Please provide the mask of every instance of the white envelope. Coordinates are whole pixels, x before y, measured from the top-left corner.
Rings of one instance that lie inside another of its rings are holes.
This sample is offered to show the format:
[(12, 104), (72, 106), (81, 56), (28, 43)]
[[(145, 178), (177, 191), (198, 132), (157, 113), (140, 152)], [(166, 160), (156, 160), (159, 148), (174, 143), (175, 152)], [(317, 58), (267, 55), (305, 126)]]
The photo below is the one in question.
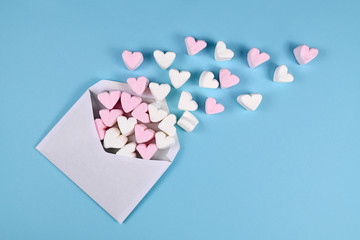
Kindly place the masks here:
[[(127, 92), (136, 95), (127, 84), (113, 81), (101, 80), (86, 91), (83, 95), (47, 135), (36, 148), (40, 152), (102, 207), (115, 219), (120, 223), (122, 223), (170, 165), (174, 159), (180, 147), (177, 135), (176, 138), (176, 144), (170, 148), (165, 150), (160, 150), (154, 155), (153, 160), (147, 160), (125, 157), (106, 152), (103, 147), (98, 137), (94, 122), (94, 119), (98, 117), (98, 111), (103, 108), (97, 99), (97, 94), (104, 91), (118, 90)], [(148, 90), (141, 97), (147, 102), (153, 102), (155, 101)], [(165, 100), (160, 103), (163, 109), (169, 110)]]

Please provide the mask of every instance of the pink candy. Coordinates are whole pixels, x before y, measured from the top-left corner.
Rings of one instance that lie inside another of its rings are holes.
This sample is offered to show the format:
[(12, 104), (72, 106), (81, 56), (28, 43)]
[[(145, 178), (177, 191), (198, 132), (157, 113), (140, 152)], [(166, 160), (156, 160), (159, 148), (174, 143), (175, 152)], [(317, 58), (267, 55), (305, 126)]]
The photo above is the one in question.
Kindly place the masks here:
[(98, 118), (99, 119), (95, 119), (95, 126), (100, 140), (103, 140), (104, 139), (107, 127), (103, 122), (102, 120)]
[(110, 109), (103, 109), (99, 111), (99, 114), (103, 123), (107, 126), (109, 127), (113, 126), (116, 122), (117, 121), (117, 117), (123, 115), (123, 111), (118, 109), (108, 110)]
[(250, 67), (250, 68), (254, 68), (267, 61), (271, 58), (270, 57), (267, 53), (264, 52), (260, 53), (260, 50), (256, 48), (252, 48), (248, 53), (247, 56), (247, 60)]
[(201, 51), (203, 49), (207, 46), (207, 43), (205, 41), (201, 40), (196, 41), (194, 38), (189, 36), (185, 38), (185, 42), (188, 54), (190, 55), (194, 55)]
[(137, 96), (132, 96), (128, 93), (124, 92), (123, 93), (121, 96), (121, 104), (124, 111), (124, 112), (128, 113), (132, 111), (142, 102), (142, 98)]
[(130, 52), (132, 51), (125, 50), (124, 52), (123, 50), (122, 57), (124, 62), (127, 68), (132, 71), (139, 67), (143, 61), (143, 56), (141, 52)]
[(144, 123), (149, 123), (150, 121), (149, 114), (147, 113), (148, 111), (148, 104), (144, 103), (142, 103), (136, 107), (132, 112), (131, 115), (138, 120)]
[(232, 74), (231, 73), (228, 69), (224, 68), (220, 70), (219, 75), (220, 87), (223, 89), (231, 87), (239, 83), (240, 80), (236, 75)]
[(210, 97), (206, 99), (205, 106), (205, 110), (207, 114), (216, 114), (224, 111), (224, 106), (222, 104), (218, 103), (216, 103), (216, 100), (214, 98)]
[(153, 139), (155, 135), (155, 131), (146, 127), (144, 124), (137, 124), (135, 127), (135, 135), (137, 143), (144, 143), (149, 141)]
[(127, 82), (130, 87), (136, 94), (141, 95), (142, 95), (148, 86), (149, 82), (149, 81), (146, 77), (142, 76), (141, 76), (137, 78), (138, 79), (132, 77), (127, 79)]
[(318, 49), (314, 48), (310, 48), (306, 45), (300, 45), (293, 50), (293, 52), (297, 61), (300, 65), (302, 65), (306, 64), (315, 58), (318, 54)]
[(120, 97), (121, 93), (120, 91), (111, 91), (110, 93), (106, 92), (101, 93), (97, 95), (99, 101), (108, 109), (113, 109), (113, 108), (116, 104), (118, 101)]
[(143, 144), (139, 144), (136, 148), (136, 149), (139, 153), (143, 159), (147, 160), (151, 159), (156, 152), (157, 150), (156, 144), (148, 144), (150, 145)]

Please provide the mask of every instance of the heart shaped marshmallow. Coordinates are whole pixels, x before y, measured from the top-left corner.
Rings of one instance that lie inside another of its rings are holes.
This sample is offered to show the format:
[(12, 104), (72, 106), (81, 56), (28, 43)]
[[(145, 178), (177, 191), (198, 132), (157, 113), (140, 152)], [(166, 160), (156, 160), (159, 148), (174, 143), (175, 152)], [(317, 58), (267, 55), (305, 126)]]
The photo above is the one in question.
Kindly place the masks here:
[(197, 40), (197, 41), (192, 37), (190, 36), (185, 38), (185, 43), (187, 50), (188, 54), (190, 55), (194, 55), (201, 51), (203, 49), (207, 46), (207, 44), (206, 42), (202, 40)]
[(267, 61), (271, 58), (270, 57), (267, 53), (264, 52), (260, 53), (260, 50), (256, 48), (253, 48), (248, 52), (247, 56), (247, 60), (250, 67), (250, 68), (254, 68)]
[(192, 97), (191, 93), (190, 93), (186, 91), (182, 91), (178, 104), (178, 108), (179, 110), (190, 111), (195, 111), (198, 109), (198, 105), (193, 99), (192, 101)]
[(139, 153), (143, 159), (148, 160), (150, 160), (156, 152), (157, 150), (156, 144), (148, 144), (150, 145), (143, 144), (139, 144), (136, 148), (136, 149)]
[(258, 107), (262, 100), (262, 95), (257, 93), (252, 93), (254, 94), (247, 94), (241, 95), (237, 97), (237, 102), (247, 110), (251, 111), (255, 111)]
[(107, 127), (100, 118), (96, 118), (98, 119), (95, 119), (95, 126), (100, 140), (103, 140), (106, 132)]
[(133, 96), (130, 94), (126, 92), (123, 92), (121, 96), (121, 104), (124, 111), (124, 112), (128, 113), (132, 111), (138, 106), (139, 106), (142, 101), (142, 98), (137, 96)]
[(123, 111), (119, 109), (113, 109), (111, 110), (107, 109), (103, 109), (99, 111), (99, 114), (101, 119), (106, 126), (111, 127), (116, 123), (117, 117), (122, 115), (123, 113)]
[(164, 119), (168, 114), (168, 112), (162, 109), (161, 109), (159, 105), (155, 103), (152, 103), (148, 105), (148, 110), (151, 123), (152, 122), (158, 122)]
[(176, 53), (174, 52), (170, 52), (170, 51), (165, 53), (159, 50), (155, 50), (153, 54), (154, 57), (156, 61), (161, 68), (165, 70), (172, 64), (176, 56)]
[(293, 52), (297, 61), (300, 65), (302, 65), (306, 64), (315, 58), (318, 54), (318, 49), (314, 48), (310, 48), (306, 45), (300, 45), (293, 50)]
[(182, 71), (180, 72), (176, 69), (171, 69), (170, 68), (169, 73), (170, 80), (172, 84), (176, 89), (180, 87), (189, 79), (191, 75), (189, 71)]
[(224, 61), (231, 60), (234, 56), (234, 52), (231, 50), (226, 48), (226, 44), (222, 41), (218, 41), (216, 45), (215, 52), (215, 60), (218, 61)]
[(206, 99), (205, 106), (205, 110), (206, 114), (216, 114), (224, 111), (224, 106), (222, 104), (218, 103), (216, 103), (216, 99), (210, 97)]
[(169, 93), (171, 89), (170, 85), (168, 84), (163, 84), (159, 85), (158, 83), (152, 82), (149, 84), (149, 88), (154, 98), (158, 101), (163, 101)]
[(129, 143), (124, 146), (118, 151), (117, 151), (116, 155), (118, 155), (122, 156), (135, 158), (136, 156), (136, 152), (135, 154), (136, 149), (136, 145), (137, 146), (135, 142), (130, 142), (132, 143)]
[(143, 61), (143, 56), (141, 52), (133, 52), (126, 50), (124, 50), (122, 54), (122, 57), (125, 64), (128, 69), (132, 71), (139, 67)]
[(231, 73), (228, 69), (224, 68), (222, 68), (219, 73), (220, 87), (223, 89), (231, 87), (239, 83), (240, 79), (234, 74), (231, 74)]
[(187, 111), (185, 111), (178, 121), (177, 124), (179, 126), (184, 129), (184, 130), (188, 132), (192, 132), (196, 126), (199, 122), (197, 118), (194, 115)]
[(104, 148), (108, 149), (109, 148), (121, 148), (127, 143), (128, 139), (127, 137), (120, 134), (120, 130), (118, 128), (114, 127), (109, 129), (108, 129), (105, 134), (104, 141)]
[(170, 136), (175, 136), (176, 134), (176, 127), (174, 126), (176, 122), (177, 119), (175, 115), (174, 114), (170, 114), (162, 120), (158, 125), (158, 128)]
[(146, 77), (142, 76), (141, 76), (137, 78), (132, 77), (127, 79), (127, 82), (130, 87), (136, 94), (141, 95), (143, 94), (147, 87), (149, 83), (149, 81)]
[(288, 69), (286, 65), (281, 65), (276, 68), (274, 73), (273, 80), (275, 82), (292, 82), (294, 79), (293, 75), (289, 73), (288, 74)]
[(111, 91), (109, 92), (103, 92), (98, 94), (97, 97), (100, 102), (108, 109), (113, 109), (113, 108), (116, 104), (118, 101), (120, 97), (121, 93), (120, 91)]
[(149, 141), (153, 139), (155, 135), (155, 131), (146, 127), (144, 124), (136, 124), (135, 127), (135, 136), (137, 143), (144, 143)]
[(119, 116), (117, 119), (118, 126), (122, 135), (127, 136), (131, 135), (134, 131), (136, 123), (137, 125), (137, 120), (134, 118), (133, 117), (127, 118), (124, 116)]
[(214, 78), (214, 74), (212, 72), (208, 71), (203, 71), (200, 76), (199, 81), (199, 86), (203, 88), (214, 88), (212, 89), (218, 88), (219, 84), (219, 82), (215, 79)]
[(165, 149), (169, 148), (175, 144), (175, 138), (170, 136), (167, 136), (164, 132), (160, 131), (155, 134), (155, 139), (156, 145), (158, 149)]
[(144, 103), (142, 103), (136, 107), (132, 112), (131, 115), (138, 120), (144, 123), (149, 123), (150, 121), (148, 113), (147, 114), (148, 108), (148, 104)]

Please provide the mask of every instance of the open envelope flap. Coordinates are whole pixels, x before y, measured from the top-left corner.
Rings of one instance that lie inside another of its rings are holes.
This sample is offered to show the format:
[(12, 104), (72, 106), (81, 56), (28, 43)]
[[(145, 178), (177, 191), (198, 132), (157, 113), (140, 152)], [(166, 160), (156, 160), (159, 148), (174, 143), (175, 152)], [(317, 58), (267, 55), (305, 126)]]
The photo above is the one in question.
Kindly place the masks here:
[(120, 223), (122, 223), (125, 219), (161, 176), (171, 163), (171, 161), (144, 160), (140, 159), (123, 157), (105, 152), (100, 142), (95, 128), (91, 100), (90, 91), (86, 91), (82, 96), (56, 125), (40, 143), (36, 148), (47, 158)]

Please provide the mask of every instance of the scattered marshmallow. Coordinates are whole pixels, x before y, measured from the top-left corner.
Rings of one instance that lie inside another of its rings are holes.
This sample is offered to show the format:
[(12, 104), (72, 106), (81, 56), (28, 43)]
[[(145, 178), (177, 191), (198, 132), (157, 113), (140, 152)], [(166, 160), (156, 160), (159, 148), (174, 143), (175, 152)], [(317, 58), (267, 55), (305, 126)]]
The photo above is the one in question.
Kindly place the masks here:
[(134, 133), (135, 125), (137, 124), (137, 120), (133, 117), (127, 118), (124, 116), (119, 116), (117, 119), (118, 126), (122, 135), (127, 136), (132, 135), (130, 134)]
[(146, 89), (149, 83), (149, 81), (146, 77), (142, 76), (141, 76), (137, 78), (132, 77), (127, 79), (127, 82), (131, 89), (138, 95), (142, 95)]
[(98, 119), (95, 119), (95, 126), (100, 140), (103, 140), (106, 132), (107, 127), (100, 118), (96, 118)]
[(105, 134), (104, 141), (104, 148), (108, 149), (109, 148), (121, 148), (127, 143), (128, 139), (126, 136), (121, 135), (120, 131), (118, 128), (114, 127), (109, 129), (108, 129)]
[(155, 123), (160, 121), (164, 119), (168, 114), (168, 112), (162, 109), (161, 109), (159, 105), (155, 103), (152, 103), (148, 105), (148, 109), (150, 120), (150, 121)]
[(158, 101), (163, 101), (169, 93), (171, 89), (170, 85), (168, 84), (163, 84), (159, 85), (158, 83), (152, 82), (149, 84), (149, 88), (154, 98)]
[(222, 41), (218, 41), (216, 45), (215, 52), (215, 60), (218, 61), (226, 61), (231, 60), (234, 56), (234, 52), (231, 50), (226, 48), (226, 44)]
[(306, 64), (315, 58), (318, 54), (318, 49), (314, 48), (310, 48), (306, 45), (305, 44), (297, 47), (293, 50), (293, 52), (297, 61), (300, 65), (302, 65)]
[(138, 96), (133, 96), (130, 94), (126, 92), (123, 92), (121, 96), (121, 104), (124, 111), (124, 112), (128, 113), (132, 111), (142, 102), (142, 98)]
[(161, 68), (165, 70), (170, 67), (170, 66), (173, 62), (176, 56), (176, 53), (171, 51), (164, 53), (164, 52), (159, 50), (155, 50), (153, 53), (153, 55), (156, 61)]
[(176, 127), (174, 126), (176, 122), (177, 119), (175, 115), (174, 114), (170, 114), (162, 120), (158, 125), (158, 128), (170, 136), (175, 136), (176, 132)]
[(169, 148), (175, 144), (175, 138), (171, 136), (167, 136), (164, 132), (160, 131), (155, 134), (155, 139), (156, 145), (158, 149), (165, 149)]
[(270, 57), (267, 53), (264, 52), (260, 53), (260, 50), (256, 48), (253, 48), (248, 52), (247, 57), (248, 64), (250, 68), (254, 68), (267, 61), (271, 58)]
[(113, 109), (116, 104), (120, 98), (121, 92), (119, 91), (112, 91), (110, 92), (103, 92), (98, 94), (97, 97), (100, 102), (108, 109)]
[(121, 150), (117, 151), (116, 155), (118, 155), (128, 157), (135, 158), (136, 156), (136, 152), (135, 154), (136, 149), (136, 145), (137, 146), (135, 142), (130, 142), (132, 143), (129, 143), (125, 145), (121, 148), (119, 149)]
[(185, 84), (188, 79), (189, 79), (191, 75), (189, 71), (182, 71), (180, 72), (176, 69), (171, 69), (170, 68), (169, 73), (170, 80), (174, 88), (176, 88), (176, 89), (180, 87), (184, 84)]
[(260, 104), (262, 100), (262, 95), (257, 93), (253, 93), (251, 94), (247, 94), (241, 95), (237, 97), (237, 102), (247, 110), (250, 111), (255, 111), (258, 107)]
[(202, 40), (197, 40), (197, 41), (192, 37), (190, 36), (185, 38), (185, 43), (187, 50), (189, 56), (194, 55), (201, 51), (203, 49), (207, 46), (207, 44), (206, 42)]
[(146, 160), (150, 160), (157, 151), (157, 149), (156, 144), (148, 144), (150, 145), (143, 144), (139, 144), (136, 148), (136, 149), (139, 153), (142, 158)]
[(132, 112), (131, 115), (135, 118), (141, 122), (145, 123), (149, 123), (150, 121), (149, 114), (147, 113), (148, 109), (148, 104), (146, 103), (142, 103), (136, 107)]
[(288, 69), (286, 65), (281, 65), (276, 68), (274, 73), (273, 80), (275, 82), (292, 82), (294, 79), (293, 75), (289, 73), (288, 74)]
[(137, 143), (143, 143), (148, 142), (153, 139), (155, 135), (155, 131), (149, 128), (148, 128), (143, 124), (136, 124), (135, 127), (135, 136)]
[(196, 111), (198, 108), (198, 103), (197, 105), (196, 101), (192, 100), (192, 94), (186, 91), (182, 91), (178, 104), (178, 108), (179, 110), (190, 111)]
[(199, 122), (197, 118), (192, 114), (188, 111), (185, 111), (178, 121), (177, 124), (179, 126), (184, 129), (184, 130), (188, 132), (192, 132)]
[(210, 114), (216, 114), (224, 111), (224, 106), (221, 104), (216, 102), (216, 99), (212, 98), (213, 97), (208, 97), (205, 103), (205, 110), (206, 114), (212, 115)]
[(212, 72), (208, 71), (203, 71), (200, 76), (199, 81), (199, 86), (203, 88), (212, 88), (214, 89), (219, 87), (219, 82), (215, 79), (214, 78), (214, 74)]
[(223, 89), (231, 87), (237, 85), (240, 81), (239, 77), (238, 77), (234, 74), (231, 73), (228, 69), (224, 68), (222, 68), (219, 73), (220, 87)]
[(126, 50), (124, 50), (122, 54), (122, 57), (125, 64), (128, 69), (132, 71), (136, 69), (142, 64), (143, 60), (143, 56), (141, 52), (133, 52)]
[(113, 109), (111, 110), (107, 109), (103, 109), (99, 111), (99, 114), (101, 119), (106, 126), (111, 127), (116, 123), (117, 117), (122, 115), (123, 113), (123, 111), (119, 109)]

